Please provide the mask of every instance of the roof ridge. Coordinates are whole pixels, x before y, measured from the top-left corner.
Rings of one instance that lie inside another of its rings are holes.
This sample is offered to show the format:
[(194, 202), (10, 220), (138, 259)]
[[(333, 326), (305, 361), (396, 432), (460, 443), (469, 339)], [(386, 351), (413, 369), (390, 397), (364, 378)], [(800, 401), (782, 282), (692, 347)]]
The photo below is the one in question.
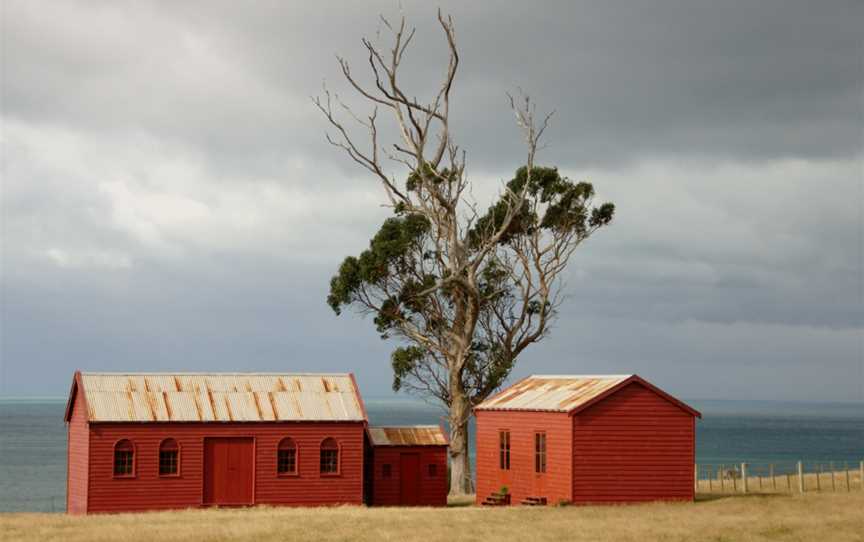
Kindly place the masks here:
[(169, 371), (163, 372), (136, 372), (86, 371), (82, 371), (81, 376), (153, 376), (157, 375), (162, 376), (202, 376), (213, 375), (224, 376), (229, 375), (252, 376), (350, 376), (350, 372), (333, 373), (325, 372), (191, 372), (183, 371), (173, 372)]
[(407, 428), (431, 428), (440, 429), (440, 425), (430, 424), (411, 424), (407, 425), (370, 425), (370, 428), (390, 428), (394, 429)]
[(555, 374), (529, 375), (528, 378), (541, 379), (617, 379), (622, 379), (629, 378), (636, 375), (633, 373), (629, 374), (578, 374), (574, 375), (560, 374)]

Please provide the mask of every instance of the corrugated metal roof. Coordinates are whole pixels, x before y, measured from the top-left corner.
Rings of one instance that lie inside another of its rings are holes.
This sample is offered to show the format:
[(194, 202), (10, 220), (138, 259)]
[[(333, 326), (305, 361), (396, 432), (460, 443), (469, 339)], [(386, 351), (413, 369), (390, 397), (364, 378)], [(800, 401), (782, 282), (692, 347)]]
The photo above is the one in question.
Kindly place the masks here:
[(81, 385), (87, 402), (89, 422), (170, 422), (331, 421), (364, 421), (365, 417), (362, 400), (350, 374), (176, 373), (81, 373)]
[(563, 412), (569, 412), (632, 377), (634, 375), (533, 375), (518, 382), (476, 406), (474, 410), (535, 410)]
[(442, 430), (439, 426), (429, 425), (418, 425), (414, 426), (369, 427), (369, 433), (373, 446), (418, 446), (447, 445), (448, 441)]

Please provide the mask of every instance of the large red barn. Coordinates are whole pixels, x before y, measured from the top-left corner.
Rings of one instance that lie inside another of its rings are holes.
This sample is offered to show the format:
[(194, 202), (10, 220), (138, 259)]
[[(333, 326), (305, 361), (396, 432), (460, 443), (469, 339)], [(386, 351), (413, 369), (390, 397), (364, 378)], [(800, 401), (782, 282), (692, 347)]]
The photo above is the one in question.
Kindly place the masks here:
[(636, 375), (603, 375), (599, 376), (531, 376), (504, 390), (475, 407), (477, 434), (477, 502), (490, 504), (613, 503), (658, 500), (692, 500), (694, 496), (695, 422), (700, 413)]
[(383, 506), (446, 506), (448, 489), (447, 455), (448, 441), (442, 429), (437, 426), (405, 426), (401, 427), (369, 427), (371, 457), (367, 479), (369, 495), (368, 504)]
[(76, 373), (66, 410), (68, 435), (67, 509), (71, 513), (114, 512), (224, 505), (313, 505), (362, 504), (363, 500), (364, 449), (368, 417), (352, 374), (140, 374)]

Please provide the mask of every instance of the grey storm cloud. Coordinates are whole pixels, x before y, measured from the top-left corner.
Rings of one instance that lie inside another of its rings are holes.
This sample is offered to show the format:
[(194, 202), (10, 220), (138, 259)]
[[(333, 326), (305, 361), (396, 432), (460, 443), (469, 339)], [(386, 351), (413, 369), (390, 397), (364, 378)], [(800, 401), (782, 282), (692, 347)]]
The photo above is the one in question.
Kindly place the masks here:
[[(361, 250), (387, 211), (375, 182), (324, 141), (325, 123), (310, 102), (323, 83), (360, 107), (340, 76), (334, 55), (343, 55), (362, 79), (366, 61), (359, 40), (382, 29), (377, 14), (399, 17), (397, 2), (350, 3), (122, 2), (43, 3), (8, 0), (2, 11), (2, 312), (0, 316), (0, 394), (61, 394), (74, 368), (129, 370), (354, 370), (365, 389), (384, 394), (389, 388), (388, 344), (378, 340), (370, 323), (350, 314), (336, 318), (324, 304), (329, 278), (343, 256)], [(650, 2), (442, 3), (455, 20), (461, 60), (453, 103), (453, 123), (482, 204), (525, 156), (504, 95), (522, 87), (545, 109), (556, 111), (540, 160), (596, 184), (600, 196), (618, 204), (616, 223), (577, 253), (567, 283), (571, 296), (550, 339), (524, 356), (516, 375), (534, 372), (640, 372), (688, 397), (863, 399), (862, 196), (864, 3), (835, 1), (705, 2)], [(406, 58), (404, 82), (421, 97), (434, 91), (447, 53), (432, 5), (403, 1), (403, 10), (418, 32)]]

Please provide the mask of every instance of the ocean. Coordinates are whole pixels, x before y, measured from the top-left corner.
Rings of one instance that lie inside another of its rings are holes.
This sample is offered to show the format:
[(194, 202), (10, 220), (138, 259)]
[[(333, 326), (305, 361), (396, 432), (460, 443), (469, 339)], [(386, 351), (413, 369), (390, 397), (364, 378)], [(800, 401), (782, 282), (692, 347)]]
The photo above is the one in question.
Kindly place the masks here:
[[(703, 418), (697, 422), (697, 463), (734, 465), (743, 462), (765, 466), (773, 462), (777, 473), (791, 472), (798, 460), (813, 464), (856, 465), (864, 459), (864, 403), (825, 403), (746, 401), (686, 401), (702, 412)], [(64, 399), (22, 399), (0, 398), (0, 512), (21, 511), (63, 512), (65, 505), (66, 430), (63, 421)], [(370, 423), (384, 425), (441, 424), (444, 413), (440, 408), (413, 399), (372, 397), (365, 400)]]

